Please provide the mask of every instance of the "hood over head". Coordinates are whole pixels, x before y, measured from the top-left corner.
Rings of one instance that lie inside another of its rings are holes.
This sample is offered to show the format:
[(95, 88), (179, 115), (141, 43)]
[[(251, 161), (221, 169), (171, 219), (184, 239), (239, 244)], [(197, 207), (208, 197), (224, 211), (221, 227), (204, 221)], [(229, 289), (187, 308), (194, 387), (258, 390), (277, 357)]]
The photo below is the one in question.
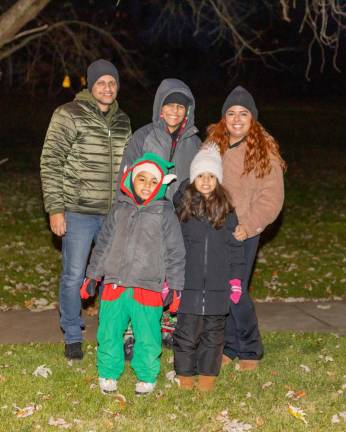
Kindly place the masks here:
[(153, 111), (153, 115), (152, 120), (155, 125), (165, 121), (160, 118), (160, 116), (162, 107), (164, 102), (170, 94), (175, 93), (181, 93), (189, 99), (190, 103), (187, 109), (187, 127), (192, 127), (194, 124), (195, 100), (189, 87), (181, 80), (172, 78), (168, 78), (163, 80), (159, 86), (156, 92), (154, 100)]
[(165, 195), (168, 186), (172, 181), (176, 179), (176, 175), (172, 174), (168, 174), (169, 170), (174, 167), (175, 164), (164, 159), (156, 154), (147, 152), (143, 154), (143, 156), (137, 159), (130, 168), (125, 167), (124, 173), (121, 182), (121, 190), (138, 204), (136, 200), (133, 188), (133, 180), (137, 174), (138, 174), (142, 171), (146, 171), (151, 173), (158, 179), (158, 183), (150, 197), (141, 204), (145, 205), (151, 201), (163, 199)]

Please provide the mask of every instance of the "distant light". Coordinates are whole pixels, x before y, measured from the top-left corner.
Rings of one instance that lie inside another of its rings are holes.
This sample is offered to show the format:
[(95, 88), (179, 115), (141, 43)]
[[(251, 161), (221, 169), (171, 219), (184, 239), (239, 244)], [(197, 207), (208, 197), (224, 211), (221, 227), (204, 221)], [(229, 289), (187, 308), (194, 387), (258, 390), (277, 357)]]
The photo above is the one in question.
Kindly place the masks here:
[(80, 83), (82, 87), (86, 87), (86, 78), (83, 76), (81, 76), (80, 79)]
[(62, 83), (62, 87), (65, 88), (70, 88), (71, 86), (71, 81), (69, 76), (67, 75), (66, 74)]

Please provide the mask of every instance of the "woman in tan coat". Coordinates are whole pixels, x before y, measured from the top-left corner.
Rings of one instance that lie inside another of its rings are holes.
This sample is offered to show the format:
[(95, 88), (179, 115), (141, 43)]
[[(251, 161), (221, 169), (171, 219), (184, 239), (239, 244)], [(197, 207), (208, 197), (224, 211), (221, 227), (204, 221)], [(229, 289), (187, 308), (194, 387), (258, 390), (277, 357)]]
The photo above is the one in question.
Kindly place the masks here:
[(248, 286), (254, 264), (260, 236), (264, 229), (276, 219), (282, 208), (284, 197), (283, 173), (287, 167), (280, 155), (278, 143), (263, 127), (257, 120), (258, 112), (253, 98), (249, 92), (238, 85), (227, 97), (222, 108), (222, 117), (219, 122), (208, 127), (207, 141), (217, 143), (220, 148), (223, 160), (223, 185), (230, 195), (238, 217), (238, 224), (234, 232), (234, 238), (244, 241), (246, 266), (244, 279), (237, 298), (232, 302), (226, 326), (223, 364), (227, 363), (238, 356), (241, 370), (255, 369), (263, 355), (263, 348), (256, 315), (253, 303), (248, 293)]

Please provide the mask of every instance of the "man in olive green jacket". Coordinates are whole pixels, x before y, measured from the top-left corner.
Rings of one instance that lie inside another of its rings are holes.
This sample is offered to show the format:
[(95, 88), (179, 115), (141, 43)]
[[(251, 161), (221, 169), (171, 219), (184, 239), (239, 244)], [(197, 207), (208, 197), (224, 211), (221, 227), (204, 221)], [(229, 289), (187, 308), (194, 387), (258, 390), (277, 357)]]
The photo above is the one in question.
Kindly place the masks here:
[(69, 359), (79, 359), (83, 358), (82, 345), (82, 331), (83, 323), (80, 316), (81, 304), (79, 290), (85, 275), (85, 271), (92, 243), (96, 238), (105, 217), (110, 209), (116, 193), (119, 168), (124, 150), (131, 135), (130, 121), (128, 117), (119, 107), (116, 99), (119, 88), (119, 75), (115, 65), (101, 58), (90, 65), (87, 72), (88, 88), (77, 94), (74, 100), (57, 108), (52, 117), (46, 136), (41, 157), (41, 178), (45, 209), (49, 214), (50, 226), (53, 233), (62, 237), (62, 271), (60, 283), (60, 325), (64, 332), (65, 346), (65, 356)]

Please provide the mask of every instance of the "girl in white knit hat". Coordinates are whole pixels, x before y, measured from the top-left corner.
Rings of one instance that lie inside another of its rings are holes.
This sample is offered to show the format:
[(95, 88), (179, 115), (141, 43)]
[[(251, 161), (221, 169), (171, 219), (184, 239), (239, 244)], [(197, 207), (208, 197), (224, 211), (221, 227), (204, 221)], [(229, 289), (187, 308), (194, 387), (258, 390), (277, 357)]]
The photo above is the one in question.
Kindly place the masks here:
[(235, 239), (233, 232), (238, 223), (225, 191), (222, 186), (222, 167), (220, 154), (215, 145), (201, 149), (190, 165), (190, 185), (182, 184), (174, 199), (181, 225), (186, 249), (185, 286), (182, 292), (175, 333), (173, 337), (174, 365), (182, 389), (192, 389), (196, 384), (201, 391), (208, 391), (213, 388), (216, 377), (220, 371), (224, 341), (224, 331), (226, 318), (231, 302), (238, 302), (241, 294), (241, 281), (243, 277), (244, 263), (243, 243)]

